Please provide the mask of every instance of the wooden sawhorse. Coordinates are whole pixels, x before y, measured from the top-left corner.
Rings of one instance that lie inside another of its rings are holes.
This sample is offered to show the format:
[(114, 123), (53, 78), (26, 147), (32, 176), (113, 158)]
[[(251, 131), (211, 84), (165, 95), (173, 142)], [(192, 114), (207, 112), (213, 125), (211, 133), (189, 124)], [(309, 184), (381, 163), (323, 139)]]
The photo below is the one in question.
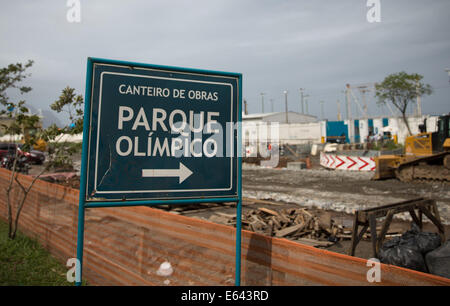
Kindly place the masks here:
[[(409, 212), (414, 222), (422, 229), (423, 224), (422, 220), (423, 214), (436, 226), (443, 242), (445, 241), (445, 229), (441, 222), (435, 200), (422, 198), (414, 199), (386, 205), (378, 207), (355, 211), (351, 244), (349, 255), (354, 256), (355, 250), (357, 245), (363, 237), (363, 236), (370, 227), (370, 231), (373, 251), (373, 257), (377, 258), (380, 249), (386, 234), (388, 230), (394, 215), (400, 213)], [(385, 217), (384, 223), (383, 223), (379, 234), (377, 234), (377, 218), (381, 218)], [(362, 230), (358, 233), (359, 226), (362, 226)]]

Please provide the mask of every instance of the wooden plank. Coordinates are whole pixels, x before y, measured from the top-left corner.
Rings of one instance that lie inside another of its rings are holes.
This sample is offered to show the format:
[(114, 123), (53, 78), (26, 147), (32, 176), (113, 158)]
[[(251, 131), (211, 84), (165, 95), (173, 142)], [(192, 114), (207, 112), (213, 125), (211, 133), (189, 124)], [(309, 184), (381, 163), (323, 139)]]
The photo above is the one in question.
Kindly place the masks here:
[(285, 146), (296, 158), (300, 158), (300, 157), (292, 148), (291, 149), (289, 145), (285, 144)]
[(332, 245), (334, 244), (333, 242), (325, 241), (321, 241), (313, 239), (307, 238), (299, 238), (295, 240), (295, 241), (308, 245), (316, 247), (319, 246), (327, 247)]
[(269, 228), (268, 234), (269, 236), (273, 236), (274, 228), (274, 222), (271, 220), (269, 220), (268, 225), (268, 230)]
[(208, 219), (209, 221), (222, 224), (227, 224), (229, 219), (225, 217), (216, 215), (211, 215)]
[(275, 236), (278, 237), (283, 237), (296, 232), (300, 230), (304, 227), (304, 224), (296, 224), (298, 225), (291, 226), (278, 231), (276, 231)]
[(419, 198), (415, 199), (392, 204), (376, 207), (366, 209), (360, 211), (359, 218), (359, 222), (367, 222), (370, 215), (374, 215), (376, 218), (381, 217), (385, 217), (390, 209), (395, 209), (395, 213), (399, 213), (409, 211), (410, 208), (418, 208), (423, 206), (432, 204), (434, 200)]
[(265, 208), (258, 208), (258, 210), (268, 214), (271, 215), (275, 216), (279, 216), (278, 212), (276, 212), (276, 211)]
[(415, 198), (417, 199), (413, 199), (399, 202), (382, 206), (374, 207), (362, 210), (360, 211), (363, 212), (367, 212), (365, 213), (376, 211), (382, 209), (389, 209), (397, 207), (401, 205), (408, 205), (412, 203), (418, 202), (426, 199), (422, 198)]
[(277, 203), (272, 201), (256, 199), (250, 198), (245, 198), (244, 196), (243, 201), (248, 202), (260, 203), (265, 204), (278, 206), (282, 206), (286, 204), (284, 203)]
[(281, 226), (281, 225), (276, 217), (272, 216), (271, 219), (273, 222), (275, 227), (273, 228), (280, 228)]
[(420, 207), (420, 209), (434, 224), (438, 229), (440, 233), (442, 242), (444, 242), (446, 239), (445, 235), (445, 231), (444, 227), (440, 221), (440, 219), (436, 218), (429, 210), (424, 207)]
[(392, 220), (395, 213), (395, 210), (390, 210), (387, 215), (382, 227), (380, 231), (380, 234), (378, 238), (376, 249), (376, 250), (377, 255), (379, 251), (382, 243), (388, 230)]
[(217, 213), (217, 215), (232, 219), (235, 218), (236, 218), (236, 214), (229, 214), (221, 212), (215, 212), (216, 215)]
[(351, 256), (354, 256), (355, 250), (357, 245), (359, 241), (357, 239), (357, 233), (359, 225), (359, 220), (358, 222), (359, 216), (359, 212), (357, 211), (355, 211), (353, 225), (353, 230), (351, 236), (351, 246), (349, 252), (348, 250), (348, 254)]
[(293, 222), (296, 224), (299, 224), (305, 222), (305, 220), (302, 214), (298, 214), (295, 218)]
[(417, 216), (413, 208), (410, 208), (409, 211), (409, 213), (413, 220), (419, 227), (421, 230), (422, 228), (422, 223)]

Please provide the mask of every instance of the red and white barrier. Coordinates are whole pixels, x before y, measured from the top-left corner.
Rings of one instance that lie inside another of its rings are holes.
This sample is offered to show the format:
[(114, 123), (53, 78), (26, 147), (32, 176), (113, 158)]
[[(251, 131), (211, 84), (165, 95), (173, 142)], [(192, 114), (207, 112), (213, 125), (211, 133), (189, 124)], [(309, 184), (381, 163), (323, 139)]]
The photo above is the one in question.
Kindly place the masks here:
[(320, 165), (327, 168), (334, 169), (348, 170), (357, 171), (375, 171), (375, 162), (373, 157), (363, 157), (353, 156), (339, 155), (321, 152), (320, 155)]

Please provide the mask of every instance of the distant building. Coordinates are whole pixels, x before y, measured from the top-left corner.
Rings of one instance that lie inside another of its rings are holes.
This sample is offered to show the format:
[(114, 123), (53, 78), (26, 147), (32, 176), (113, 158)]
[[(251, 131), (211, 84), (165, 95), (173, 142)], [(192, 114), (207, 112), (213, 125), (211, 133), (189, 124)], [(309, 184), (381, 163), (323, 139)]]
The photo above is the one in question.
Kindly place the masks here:
[(9, 127), (14, 122), (14, 118), (10, 118), (9, 116), (3, 115), (1, 116), (0, 117), (0, 136), (6, 135), (5, 134), (5, 126)]
[(242, 126), (243, 148), (247, 156), (256, 152), (262, 152), (272, 144), (282, 145), (287, 144), (306, 144), (321, 143), (321, 136), (325, 134), (325, 122), (319, 122), (316, 116), (302, 114), (295, 112), (288, 112), (286, 118), (286, 112), (279, 112), (275, 113), (267, 113), (251, 114), (247, 115), (243, 114), (242, 119)]
[[(403, 144), (408, 135), (408, 131), (401, 117), (372, 117), (374, 118), (362, 119), (356, 119), (352, 120), (352, 124), (349, 124), (349, 120), (337, 121), (326, 121), (326, 142), (334, 142), (338, 137), (343, 137), (345, 143), (362, 143), (367, 142), (370, 137), (387, 137), (391, 138), (395, 135), (399, 143)], [(412, 116), (407, 118), (409, 126), (413, 135), (418, 134), (419, 132), (419, 125), (423, 124), (425, 119), (427, 131), (429, 132), (433, 132), (437, 130), (437, 122), (438, 116), (423, 115), (425, 116)]]
[(242, 114), (242, 122), (252, 122), (250, 121), (259, 122), (277, 122), (281, 124), (284, 123), (306, 123), (317, 122), (318, 120), (316, 116), (308, 115), (290, 111), (287, 114), (287, 118), (288, 122), (286, 122), (286, 113), (284, 112), (263, 113), (249, 114), (248, 115)]
[[(6, 132), (5, 128), (4, 126), (10, 127), (14, 122), (15, 120), (15, 118), (7, 116), (8, 115), (2, 115), (4, 116), (0, 116), (0, 136), (4, 136)], [(39, 119), (40, 119), (33, 128), (28, 128), (26, 131), (22, 131), (22, 135), (25, 132), (25, 133), (32, 134), (36, 132), (37, 130), (42, 129), (42, 116), (39, 116), (38, 114)]]
[[(246, 154), (250, 154), (262, 151), (271, 144), (311, 145), (326, 142), (351, 143), (364, 143), (374, 139), (387, 138), (397, 138), (398, 143), (404, 144), (408, 132), (402, 118), (398, 117), (376, 117), (365, 119), (360, 119), (336, 121), (330, 121), (326, 120), (318, 121), (317, 117), (293, 112), (288, 112), (288, 123), (286, 123), (286, 113), (274, 113), (243, 115), (242, 122), (242, 128), (243, 148)], [(425, 119), (427, 131), (432, 132), (437, 131), (436, 127), (438, 116), (427, 116), (414, 116), (408, 117), (408, 122), (413, 135), (419, 133), (419, 125), (423, 124)]]

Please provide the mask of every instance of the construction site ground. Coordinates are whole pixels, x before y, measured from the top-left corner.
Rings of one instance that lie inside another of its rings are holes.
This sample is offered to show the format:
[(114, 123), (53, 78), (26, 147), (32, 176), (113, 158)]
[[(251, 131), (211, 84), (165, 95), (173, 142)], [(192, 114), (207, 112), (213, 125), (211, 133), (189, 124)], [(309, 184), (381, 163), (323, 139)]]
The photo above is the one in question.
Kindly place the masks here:
[[(242, 175), (243, 187), (243, 213), (260, 208), (265, 208), (276, 211), (288, 208), (304, 208), (313, 215), (319, 217), (326, 214), (337, 224), (347, 230), (352, 230), (353, 214), (355, 210), (379, 206), (420, 197), (435, 199), (437, 203), (441, 219), (444, 224), (447, 240), (450, 236), (450, 184), (435, 182), (416, 182), (406, 183), (393, 179), (381, 181), (372, 181), (373, 172), (338, 171), (322, 169), (313, 158), (311, 169), (297, 170), (288, 170), (284, 168), (271, 169), (261, 167), (255, 164), (244, 163)], [(212, 221), (218, 223), (229, 224), (223, 216), (236, 215), (236, 205), (229, 203), (222, 204), (214, 203), (206, 204), (161, 206), (158, 208), (167, 210), (173, 213)], [(398, 235), (408, 230), (411, 224), (411, 220), (407, 214), (396, 217), (391, 225), (389, 233), (393, 236)], [(373, 257), (371, 242), (367, 237), (361, 241), (356, 249), (355, 256), (367, 259)], [(329, 246), (320, 246), (331, 251), (346, 254), (350, 247), (351, 241), (348, 236)], [(76, 177), (67, 182), (59, 182), (75, 188), (79, 188), (79, 178)], [(424, 231), (437, 232), (435, 226), (425, 218)], [(42, 166), (33, 165), (30, 174), (37, 174)], [(80, 157), (75, 156), (75, 166), (79, 165)]]

